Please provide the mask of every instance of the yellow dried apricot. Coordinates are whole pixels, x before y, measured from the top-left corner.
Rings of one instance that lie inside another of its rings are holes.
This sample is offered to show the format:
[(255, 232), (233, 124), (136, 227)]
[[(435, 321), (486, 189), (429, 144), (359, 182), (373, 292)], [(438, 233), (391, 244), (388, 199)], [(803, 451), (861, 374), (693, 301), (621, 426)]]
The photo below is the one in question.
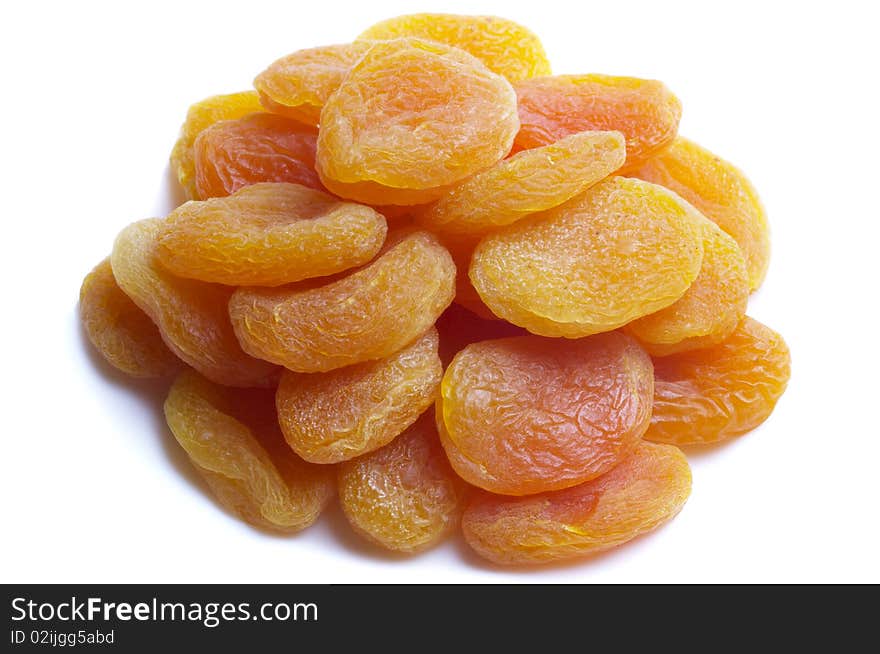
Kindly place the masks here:
[(549, 144), (573, 133), (591, 130), (609, 130), (622, 132), (626, 138), (626, 168), (637, 166), (670, 144), (676, 135), (681, 115), (681, 103), (661, 82), (634, 78), (591, 74), (587, 75), (564, 75), (533, 78), (515, 84), (518, 97), (521, 128), (516, 138), (515, 150), (528, 149)]
[(386, 40), (401, 37), (419, 37), (457, 47), (480, 59), (490, 70), (512, 81), (551, 74), (550, 65), (541, 42), (530, 30), (510, 20), (493, 16), (476, 16), (430, 13), (421, 13), (400, 16), (379, 22), (362, 33), (358, 39)]
[(164, 341), (179, 358), (216, 383), (233, 386), (270, 386), (276, 376), (276, 367), (246, 354), (239, 345), (228, 316), (227, 305), (234, 288), (175, 277), (159, 264), (156, 254), (157, 243), (162, 221), (157, 218), (132, 223), (117, 236), (111, 256), (112, 271), (119, 286), (157, 325)]
[(373, 204), (421, 204), (438, 198), (446, 188), (497, 162), (508, 153), (519, 125), (515, 94), (508, 81), (486, 68), (478, 59), (456, 48), (412, 37), (374, 43), (326, 102), (321, 113), (317, 152), (317, 169), (326, 187), (339, 196)]
[(533, 215), (484, 237), (472, 256), (469, 277), (483, 301), (495, 314), (534, 333), (546, 336), (580, 337), (617, 328), (637, 318), (665, 308), (680, 298), (698, 275), (702, 261), (701, 224), (682, 204), (679, 198), (660, 186), (621, 177), (610, 177), (562, 206)]
[(483, 341), (468, 346), (458, 353), (445, 371), (437, 404), (438, 429), (449, 460), (456, 472), (470, 483), (498, 494), (526, 495), (569, 487), (597, 477), (617, 465), (633, 448), (649, 424), (653, 393), (653, 372), (651, 360), (634, 339), (617, 331), (582, 339), (561, 341), (530, 336)]
[(383, 448), (339, 465), (338, 488), (340, 504), (349, 522), (357, 532), (369, 540), (388, 549), (409, 553), (420, 551), (436, 543), (458, 524), (467, 488), (451, 469), (438, 440), (432, 412), (428, 411), (402, 434)]
[(685, 456), (674, 446), (640, 442), (629, 456), (603, 476), (568, 489), (524, 497), (505, 497), (479, 491), (465, 510), (461, 521), (466, 542), (479, 554), (497, 564), (536, 564), (590, 555), (612, 548), (654, 529), (675, 516), (687, 501), (691, 490), (691, 472)]
[(384, 216), (366, 206), (342, 201), (325, 193), (296, 184), (282, 183), (261, 183), (243, 188), (231, 196), (187, 203), (172, 212), (162, 224), (158, 240), (157, 253), (162, 265), (179, 276), (232, 285), (276, 286), (309, 278), (329, 275), (369, 262), (380, 249), (385, 239), (387, 228)]
[(529, 214), (547, 210), (564, 203), (615, 171), (622, 165), (626, 157), (624, 138), (619, 132), (583, 132), (569, 136), (549, 145), (521, 152), (472, 177), (449, 191), (419, 216), (419, 221), (427, 227), (449, 234), (477, 237), (484, 235), (492, 229), (512, 223)]
[(254, 85), (259, 93), (261, 104), (269, 111), (280, 114), (311, 126), (318, 126), (321, 110), (327, 99), (339, 86), (351, 68), (371, 46), (370, 42), (358, 41), (353, 43), (325, 46), (300, 50), (281, 58), (274, 62), (254, 80)]
[(213, 384), (193, 371), (185, 371), (176, 379), (165, 402), (164, 409), (169, 428), (222, 505), (249, 523), (262, 528), (288, 533), (300, 531), (314, 522), (334, 495), (334, 468), (309, 464), (298, 458), (285, 444), (274, 418), (273, 394), (263, 390), (263, 399), (251, 392), (247, 395), (246, 410), (248, 418), (243, 421), (230, 405), (235, 401), (229, 396), (242, 393)]
[(237, 290), (228, 305), (235, 332), (243, 348), (254, 356), (277, 363), (295, 372), (319, 372), (390, 356), (412, 342), (427, 331), (454, 298), (455, 266), (449, 254), (431, 234), (419, 231), (406, 234), (368, 265), (344, 277), (318, 286), (320, 280), (274, 289), (249, 287)]
[(667, 187), (685, 199), (734, 238), (744, 254), (748, 268), (751, 290), (758, 289), (766, 274), (770, 255), (769, 228), (765, 211), (753, 185), (738, 168), (691, 141), (678, 136), (669, 148), (649, 160), (630, 174), (635, 177)]
[(80, 316), (87, 336), (98, 352), (114, 367), (131, 376), (143, 378), (163, 377), (177, 372), (183, 364), (166, 346), (155, 323), (117, 286), (108, 257), (100, 263), (84, 278), (80, 293)]
[(717, 442), (746, 433), (761, 424), (768, 418), (785, 389), (790, 376), (790, 352), (783, 338), (777, 333), (754, 319), (746, 317), (727, 340), (714, 346), (655, 359), (655, 391), (653, 417), (644, 438), (655, 441), (683, 445)]
[(257, 93), (251, 91), (213, 96), (192, 105), (189, 109), (178, 139), (175, 144), (171, 154), (171, 166), (188, 199), (195, 199), (199, 197), (196, 187), (195, 158), (193, 147), (197, 136), (208, 127), (220, 121), (237, 119), (262, 110)]
[(438, 354), (438, 333), (431, 327), (426, 334), (410, 345), (387, 358), (362, 363), (322, 373), (297, 373), (285, 371), (281, 379), (276, 398), (279, 421), (285, 437), (291, 448), (305, 460), (315, 463), (334, 463), (354, 458), (387, 444), (418, 418), (434, 401), (443, 371)]

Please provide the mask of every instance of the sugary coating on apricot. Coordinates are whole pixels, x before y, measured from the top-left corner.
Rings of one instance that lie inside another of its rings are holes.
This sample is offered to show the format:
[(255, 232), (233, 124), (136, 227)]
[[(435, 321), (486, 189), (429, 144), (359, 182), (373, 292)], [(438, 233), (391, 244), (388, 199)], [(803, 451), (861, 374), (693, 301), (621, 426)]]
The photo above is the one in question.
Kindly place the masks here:
[(268, 111), (286, 116), (304, 124), (317, 127), (319, 123), (321, 110), (327, 99), (339, 86), (351, 68), (366, 52), (371, 46), (370, 42), (359, 41), (352, 43), (332, 45), (300, 50), (276, 60), (254, 80), (254, 85), (259, 93), (260, 101)]
[(410, 345), (387, 358), (362, 363), (322, 373), (297, 373), (286, 371), (282, 376), (276, 397), (278, 416), (283, 433), (290, 447), (305, 460), (315, 463), (334, 463), (354, 458), (387, 444), (411, 424), (434, 402), (443, 372), (438, 353), (438, 333), (432, 326), (426, 334)]
[(453, 299), (455, 279), (455, 266), (449, 254), (431, 233), (419, 231), (407, 234), (368, 265), (346, 276), (322, 285), (309, 282), (276, 289), (248, 287), (237, 290), (228, 305), (236, 335), (245, 350), (255, 356), (281, 365), (296, 372), (319, 372), (390, 356), (412, 342), (427, 331)]
[(540, 335), (576, 338), (617, 328), (633, 320), (671, 305), (683, 295), (699, 273), (702, 257), (701, 223), (682, 205), (679, 198), (660, 186), (621, 177), (610, 177), (562, 206), (528, 217), (486, 236), (472, 255), (469, 276), (479, 295), (494, 314)]
[(199, 197), (196, 186), (195, 157), (193, 147), (197, 136), (208, 127), (220, 121), (233, 120), (262, 110), (257, 93), (251, 91), (213, 96), (192, 105), (189, 109), (178, 139), (175, 144), (170, 157), (172, 170), (174, 171), (187, 199), (195, 199)]
[(466, 508), (462, 518), (462, 527), (466, 541), (478, 554), (498, 564), (536, 564), (591, 555), (617, 546), (656, 528), (676, 515), (688, 499), (691, 488), (691, 473), (687, 460), (681, 451), (674, 446), (640, 442), (620, 464), (601, 477), (568, 489), (524, 497), (505, 497), (479, 491)]
[(508, 153), (519, 125), (515, 94), (508, 81), (486, 68), (479, 60), (457, 48), (412, 37), (374, 43), (323, 106), (317, 150), (317, 164), (320, 177), (331, 191), (344, 197), (372, 204), (420, 204), (437, 198), (446, 187), (496, 163)]
[(355, 531), (374, 543), (391, 550), (410, 553), (423, 550), (436, 543), (458, 525), (467, 487), (451, 469), (438, 440), (432, 412), (428, 412), (389, 444), (378, 450), (339, 465), (338, 490), (341, 507)]
[(367, 206), (342, 201), (328, 194), (296, 184), (284, 183), (262, 183), (242, 188), (231, 196), (187, 203), (172, 212), (162, 224), (158, 240), (157, 253), (162, 265), (179, 276), (232, 285), (276, 286), (309, 278), (330, 275), (368, 262), (376, 255), (385, 240), (387, 225), (383, 216)]
[(297, 532), (313, 523), (334, 495), (333, 468), (311, 465), (301, 460), (286, 446), (277, 428), (271, 396), (268, 404), (250, 393), (247, 398), (247, 414), (254, 417), (256, 429), (233, 414), (229, 394), (238, 392), (213, 384), (193, 371), (185, 371), (176, 379), (165, 402), (164, 411), (170, 429), (223, 506), (246, 521), (261, 528), (288, 533)]
[(386, 40), (401, 37), (419, 37), (457, 47), (480, 59), (490, 70), (505, 77), (512, 82), (532, 77), (550, 75), (551, 68), (542, 44), (535, 34), (525, 27), (507, 19), (491, 16), (476, 16), (429, 13), (420, 13), (400, 16), (379, 22), (362, 33), (358, 39)]
[(323, 189), (315, 169), (315, 159), (317, 135), (314, 129), (287, 118), (269, 113), (255, 113), (239, 119), (219, 122), (206, 129), (197, 137), (194, 145), (196, 186), (199, 199), (227, 196), (246, 186), (261, 182), (291, 182), (317, 189)]
[(456, 235), (483, 236), (492, 229), (512, 223), (529, 214), (547, 210), (564, 203), (615, 171), (622, 165), (626, 157), (624, 137), (618, 132), (581, 132), (564, 138), (549, 145), (520, 152), (488, 169), (471, 177), (445, 194), (418, 217), (429, 228)]
[(502, 320), (484, 318), (454, 301), (443, 313), (436, 322), (436, 327), (439, 334), (439, 356), (444, 366), (448, 366), (456, 354), (470, 344), (486, 340), (526, 335), (525, 330)]
[(161, 266), (156, 255), (157, 241), (163, 222), (159, 219), (147, 219), (130, 224), (117, 236), (110, 259), (114, 276), (119, 286), (157, 325), (164, 341), (178, 357), (214, 382), (232, 386), (270, 386), (276, 375), (276, 367), (246, 354), (238, 343), (228, 316), (227, 305), (234, 288), (176, 277)]
[(80, 317), (87, 336), (96, 349), (108, 363), (126, 374), (141, 378), (154, 378), (167, 376), (178, 371), (183, 364), (165, 345), (155, 324), (119, 287), (114, 278), (109, 258), (102, 260), (85, 278), (80, 289)]
[(651, 355), (660, 356), (707, 347), (721, 342), (731, 334), (745, 315), (749, 293), (748, 273), (743, 255), (737, 243), (716, 225), (700, 215), (703, 234), (703, 258), (699, 275), (681, 298), (668, 307), (627, 324), (624, 329), (637, 338)]
[(769, 226), (764, 208), (753, 185), (738, 168), (691, 141), (678, 136), (669, 148), (653, 157), (631, 173), (635, 177), (667, 187), (689, 202), (736, 240), (744, 255), (748, 268), (751, 290), (758, 289), (766, 275), (770, 254)]
[(591, 130), (612, 130), (622, 132), (626, 138), (626, 168), (637, 166), (670, 144), (676, 135), (681, 115), (681, 104), (665, 85), (658, 81), (593, 74), (585, 75), (563, 75), (535, 78), (519, 82), (515, 86), (518, 97), (521, 128), (516, 138), (515, 149), (528, 149), (552, 143), (573, 133)]
[(654, 441), (685, 445), (717, 442), (746, 433), (759, 425), (768, 418), (785, 389), (790, 376), (790, 352), (783, 338), (777, 333), (754, 319), (746, 317), (729, 338), (718, 345), (655, 359), (655, 391), (653, 417), (644, 438)]
[(437, 406), (438, 429), (449, 460), (456, 472), (470, 483), (498, 494), (524, 495), (570, 487), (604, 474), (629, 454), (649, 424), (653, 392), (653, 372), (651, 360), (634, 339), (617, 331), (577, 340), (560, 341), (530, 335), (475, 343), (459, 352), (445, 371)]

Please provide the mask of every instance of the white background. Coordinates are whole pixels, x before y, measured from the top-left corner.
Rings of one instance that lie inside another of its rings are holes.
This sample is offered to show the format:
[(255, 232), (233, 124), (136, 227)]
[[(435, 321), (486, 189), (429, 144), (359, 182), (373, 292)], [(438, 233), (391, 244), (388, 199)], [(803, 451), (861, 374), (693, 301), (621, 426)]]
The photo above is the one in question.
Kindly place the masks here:
[[(880, 461), (877, 304), (880, 254), (878, 52), (874, 3), (865, 2), (476, 2), (259, 2), (8, 3), (3, 12), (0, 40), (3, 91), (0, 217), (2, 240), (2, 525), (0, 581), (191, 582), (498, 582), (502, 581), (735, 582), (878, 581), (878, 465)], [(162, 422), (162, 389), (148, 391), (112, 372), (90, 352), (79, 329), (76, 302), (81, 279), (110, 249), (114, 236), (128, 221), (167, 213), (174, 200), (166, 160), (188, 105), (204, 96), (248, 88), (254, 75), (278, 56), (303, 47), (347, 41), (378, 19), (418, 10), (499, 14), (522, 22), (542, 37), (556, 73), (599, 72), (663, 79), (683, 102), (682, 132), (744, 168), (762, 193), (773, 229), (773, 258), (767, 281), (753, 300), (749, 313), (783, 333), (793, 352), (793, 378), (773, 417), (759, 430), (726, 446), (692, 454), (694, 494), (678, 519), (649, 536), (591, 561), (534, 571), (500, 570), (483, 564), (455, 539), (415, 559), (387, 556), (352, 536), (337, 508), (297, 537), (264, 536), (231, 518), (213, 502)]]

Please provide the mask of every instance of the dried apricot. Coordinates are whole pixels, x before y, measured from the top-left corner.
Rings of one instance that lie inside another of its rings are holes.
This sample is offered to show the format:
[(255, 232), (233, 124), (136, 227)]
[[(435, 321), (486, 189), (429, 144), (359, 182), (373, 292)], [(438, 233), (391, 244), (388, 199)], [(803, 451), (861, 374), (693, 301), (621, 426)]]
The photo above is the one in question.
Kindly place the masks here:
[(674, 446), (642, 442), (621, 463), (602, 476), (572, 488), (525, 497), (504, 497), (480, 491), (466, 508), (462, 518), (462, 526), (466, 541), (478, 554), (498, 564), (535, 564), (590, 555), (612, 548), (654, 529), (675, 516), (686, 502), (691, 490), (691, 472), (685, 456)]
[(333, 45), (300, 50), (275, 61), (254, 80), (254, 85), (259, 93), (260, 101), (266, 110), (286, 116), (304, 124), (316, 127), (319, 123), (321, 110), (327, 99), (339, 86), (351, 68), (371, 47), (371, 43), (362, 41), (352, 43)]
[(251, 91), (213, 96), (192, 105), (189, 109), (178, 139), (171, 153), (171, 166), (188, 200), (200, 197), (196, 188), (194, 144), (198, 135), (207, 128), (220, 121), (237, 119), (262, 110), (257, 93)]
[(158, 262), (156, 249), (162, 221), (158, 218), (134, 222), (123, 230), (116, 239), (111, 256), (112, 271), (119, 286), (156, 324), (165, 342), (178, 357), (214, 382), (232, 386), (267, 386), (272, 384), (276, 369), (272, 364), (247, 356), (238, 344), (227, 311), (227, 305), (234, 288), (179, 278), (166, 271)]
[(186, 371), (180, 375), (172, 386), (164, 406), (166, 419), (173, 434), (223, 506), (246, 521), (262, 528), (289, 533), (297, 532), (313, 523), (334, 495), (333, 468), (305, 463), (286, 446), (274, 419), (274, 406), (271, 393), (263, 392), (268, 404), (252, 393), (248, 395), (247, 415), (257, 417), (254, 421), (259, 428), (255, 429), (235, 415), (231, 409), (230, 390), (213, 384), (193, 371)]
[(508, 81), (486, 68), (479, 60), (457, 48), (415, 38), (405, 38), (375, 43), (353, 68), (338, 89), (328, 99), (321, 113), (316, 162), (322, 181), (334, 194), (371, 204), (421, 204), (438, 198), (446, 188), (497, 162), (508, 153), (519, 125), (515, 94)]
[(129, 375), (142, 378), (161, 377), (177, 372), (183, 363), (164, 344), (157, 327), (151, 320), (116, 284), (109, 258), (99, 263), (84, 279), (80, 293), (80, 315), (87, 336), (98, 352), (114, 367)]
[(402, 434), (382, 448), (339, 466), (338, 487), (340, 503), (347, 518), (356, 531), (369, 540), (389, 549), (409, 553), (425, 549), (436, 543), (458, 524), (467, 488), (451, 469), (438, 440), (432, 412), (428, 411)]
[(491, 16), (478, 16), (426, 13), (420, 13), (395, 17), (375, 24), (360, 35), (358, 39), (386, 40), (401, 37), (419, 37), (457, 47), (480, 59), (490, 70), (512, 81), (551, 74), (550, 65), (543, 47), (537, 36), (525, 27), (507, 19)]
[(681, 103), (661, 82), (634, 78), (591, 74), (539, 77), (519, 82), (515, 86), (518, 97), (521, 128), (516, 138), (515, 150), (528, 149), (549, 144), (573, 133), (592, 130), (610, 130), (622, 132), (626, 138), (626, 169), (639, 165), (671, 143), (676, 135), (681, 115)]
[(449, 254), (431, 234), (419, 231), (407, 234), (368, 265), (342, 278), (320, 285), (314, 282), (272, 289), (250, 287), (237, 290), (228, 305), (236, 335), (245, 350), (257, 357), (277, 363), (295, 372), (319, 372), (390, 356), (412, 342), (430, 328), (442, 312), (452, 302), (454, 292), (455, 266)]
[(314, 129), (287, 118), (269, 113), (256, 113), (239, 119), (219, 122), (206, 129), (197, 137), (194, 145), (196, 186), (199, 199), (227, 196), (243, 187), (260, 182), (292, 182), (318, 189), (323, 189), (315, 169), (315, 159), (317, 135)]
[(452, 303), (436, 321), (436, 327), (439, 334), (439, 356), (444, 366), (448, 366), (456, 354), (470, 344), (486, 340), (525, 335), (525, 330), (504, 321), (485, 318), (457, 303)]
[(545, 212), (535, 214), (490, 234), (481, 241), (472, 257), (469, 276), (483, 301), (495, 314), (534, 333), (547, 336), (580, 337), (617, 328), (637, 318), (665, 308), (680, 298), (698, 275), (702, 261), (701, 224), (674, 194), (659, 186), (621, 177), (610, 177), (565, 204)]
[(650, 355), (659, 356), (706, 347), (719, 343), (730, 335), (745, 315), (749, 293), (748, 274), (742, 252), (734, 240), (716, 225), (700, 215), (703, 234), (703, 258), (699, 275), (680, 299), (664, 309), (629, 323), (624, 328), (638, 338)]
[(716, 442), (740, 435), (754, 429), (768, 418), (786, 387), (790, 374), (790, 355), (788, 347), (780, 335), (756, 320), (746, 317), (729, 338), (720, 344), (707, 348), (668, 356), (655, 359), (655, 391), (653, 417), (644, 438), (655, 441), (684, 445)]
[(387, 358), (362, 363), (322, 373), (297, 373), (286, 371), (282, 376), (276, 399), (281, 428), (290, 447), (305, 460), (315, 463), (334, 463), (356, 457), (387, 444), (418, 418), (434, 401), (443, 371), (438, 354), (438, 333), (432, 327), (426, 334), (410, 345)]
[(635, 177), (667, 187), (689, 202), (736, 240), (745, 256), (752, 290), (758, 288), (765, 277), (770, 255), (769, 228), (765, 211), (753, 185), (738, 168), (691, 141), (678, 137), (668, 148), (631, 173)]
[(514, 495), (524, 495), (569, 487), (599, 476), (618, 464), (636, 444), (650, 421), (653, 390), (652, 361), (635, 340), (619, 331), (578, 340), (564, 341), (527, 336), (479, 342), (468, 346), (456, 355), (443, 377), (437, 408), (438, 430), (451, 465), (466, 481), (492, 492)]
[(296, 184), (282, 183), (260, 183), (240, 189), (231, 196), (187, 203), (172, 212), (162, 224), (158, 240), (157, 253), (162, 265), (179, 276), (232, 285), (276, 286), (309, 278), (330, 275), (368, 262), (380, 249), (385, 239), (387, 228), (384, 217), (369, 207), (339, 200), (325, 193)]
[(618, 132), (583, 132), (569, 136), (549, 145), (521, 152), (472, 177), (449, 191), (420, 215), (420, 222), (430, 228), (457, 235), (482, 236), (492, 229), (512, 223), (529, 214), (551, 209), (569, 200), (618, 169), (626, 159), (624, 137)]

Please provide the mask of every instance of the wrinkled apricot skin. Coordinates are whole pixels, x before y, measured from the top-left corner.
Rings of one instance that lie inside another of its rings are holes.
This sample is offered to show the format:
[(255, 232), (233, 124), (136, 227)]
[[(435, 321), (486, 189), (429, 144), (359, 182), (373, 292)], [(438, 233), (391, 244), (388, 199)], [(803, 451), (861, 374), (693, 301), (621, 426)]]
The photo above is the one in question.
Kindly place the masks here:
[(547, 210), (562, 204), (620, 168), (626, 157), (624, 138), (619, 132), (582, 132), (564, 138), (550, 145), (521, 152), (472, 177), (449, 191), (420, 216), (420, 222), (428, 227), (449, 234), (476, 237), (483, 236), (492, 229), (512, 223), (529, 214)]
[(482, 61), (489, 69), (513, 82), (532, 77), (549, 75), (551, 71), (544, 48), (537, 37), (528, 29), (510, 20), (492, 16), (469, 16), (461, 15), (421, 13), (401, 16), (382, 21), (369, 28), (360, 35), (359, 39), (385, 40), (403, 37), (418, 37), (446, 44), (464, 50)]
[(216, 383), (233, 386), (270, 386), (276, 376), (276, 366), (246, 355), (238, 344), (227, 311), (228, 302), (234, 288), (179, 278), (166, 271), (158, 262), (156, 248), (162, 222), (159, 218), (137, 221), (125, 228), (116, 239), (111, 256), (112, 271), (119, 286), (158, 327), (164, 341), (179, 358)]
[(329, 190), (343, 197), (372, 204), (410, 205), (433, 201), (450, 185), (492, 165), (508, 154), (519, 126), (515, 94), (509, 83), (466, 52), (438, 43), (411, 38), (374, 43), (326, 102), (321, 113), (317, 152), (318, 173)]
[(247, 287), (236, 290), (229, 304), (229, 311), (236, 334), (244, 350), (259, 358), (274, 362), (296, 372), (319, 372), (390, 356), (412, 342), (427, 331), (453, 299), (455, 279), (455, 266), (449, 254), (431, 234), (420, 231), (409, 233), (366, 266), (346, 276), (319, 286), (309, 283), (274, 289)]
[(529, 336), (479, 342), (468, 346), (456, 355), (444, 374), (437, 406), (438, 431), (453, 469), (469, 483), (493, 492), (511, 495), (525, 495), (570, 487), (602, 475), (626, 457), (641, 437), (650, 420), (653, 391), (653, 371), (650, 358), (634, 339), (617, 331), (574, 341), (561, 341)]
[(745, 315), (749, 296), (748, 272), (741, 250), (733, 239), (712, 222), (700, 215), (699, 219), (703, 226), (703, 258), (700, 273), (682, 297), (669, 307), (634, 321), (625, 326), (626, 331), (637, 338), (651, 355), (660, 356), (707, 347), (721, 342), (731, 334)]
[(280, 114), (312, 127), (318, 127), (321, 110), (328, 97), (337, 89), (351, 68), (366, 52), (371, 46), (370, 42), (360, 41), (352, 43), (325, 46), (301, 50), (276, 60), (253, 81), (260, 97), (260, 101), (267, 111)]
[(669, 145), (675, 138), (681, 116), (681, 103), (661, 82), (634, 78), (592, 74), (588, 75), (564, 75), (534, 78), (515, 84), (518, 97), (521, 128), (516, 138), (515, 150), (528, 149), (550, 144), (573, 133), (591, 130), (619, 131), (626, 136), (626, 170), (638, 166)]
[(568, 489), (524, 497), (505, 497), (479, 491), (465, 510), (461, 521), (465, 540), (478, 554), (497, 564), (537, 564), (592, 555), (615, 547), (654, 529), (675, 516), (686, 502), (691, 490), (691, 473), (686, 458), (678, 448), (668, 445), (640, 442), (629, 456), (603, 476)]
[(198, 199), (227, 196), (244, 187), (261, 182), (291, 182), (322, 190), (322, 185), (315, 170), (316, 134), (313, 129), (284, 117), (267, 113), (256, 113), (239, 119), (219, 122), (206, 129), (196, 138), (194, 146), (196, 185)]
[(448, 366), (456, 354), (469, 344), (487, 340), (526, 335), (525, 330), (504, 321), (484, 318), (457, 303), (452, 303), (437, 320), (436, 327), (439, 334), (439, 356), (444, 366)]
[(423, 550), (435, 544), (459, 524), (462, 508), (468, 489), (452, 470), (439, 444), (432, 414), (430, 410), (403, 433), (381, 449), (339, 465), (338, 490), (340, 504), (346, 517), (356, 532), (370, 541), (390, 550), (411, 553)]
[(654, 410), (650, 426), (645, 434), (645, 439), (679, 445), (713, 443), (743, 434), (755, 428), (768, 418), (785, 389), (790, 376), (790, 351), (781, 336), (756, 320), (746, 317), (728, 339), (712, 347), (655, 359), (655, 383)]
[(262, 110), (257, 93), (251, 91), (213, 96), (192, 105), (189, 109), (178, 139), (174, 146), (170, 157), (172, 170), (174, 171), (187, 199), (196, 199), (200, 197), (196, 188), (195, 156), (193, 148), (197, 136), (208, 127), (220, 121), (237, 119)]
[[(306, 464), (287, 448), (272, 421), (258, 416), (256, 422), (260, 429), (256, 431), (230, 413), (230, 390), (213, 384), (193, 371), (186, 371), (179, 376), (173, 385), (164, 406), (166, 419), (173, 434), (223, 506), (246, 521), (260, 528), (287, 533), (297, 532), (312, 524), (334, 495), (333, 468)], [(248, 404), (248, 414), (258, 413), (262, 409), (251, 394)], [(267, 409), (273, 410), (271, 402)]]
[(434, 402), (443, 371), (438, 354), (438, 333), (433, 327), (412, 344), (387, 358), (353, 365), (327, 372), (306, 374), (287, 371), (282, 375), (276, 398), (280, 426), (290, 447), (305, 460), (315, 463), (333, 463), (354, 458), (387, 444), (411, 424)]
[(621, 177), (610, 177), (560, 207), (528, 217), (488, 235), (479, 243), (471, 259), (469, 277), (480, 297), (493, 313), (538, 335), (575, 338), (611, 330), (677, 302), (698, 275), (702, 259), (701, 223), (681, 204), (680, 199), (662, 187)]
[(168, 348), (163, 341), (157, 327), (150, 319), (117, 285), (108, 258), (99, 263), (84, 279), (80, 292), (80, 314), (82, 323), (89, 340), (106, 361), (119, 370), (131, 376), (141, 378), (160, 378), (176, 373), (183, 364)]
[(231, 285), (276, 286), (309, 278), (330, 275), (368, 262), (381, 248), (387, 232), (386, 221), (382, 215), (367, 206), (341, 201), (325, 193), (296, 184), (280, 183), (261, 183), (246, 187), (227, 197), (187, 203), (172, 212), (162, 224), (158, 239), (157, 254), (162, 264), (178, 276)]
[(745, 256), (752, 291), (760, 286), (766, 274), (770, 256), (769, 226), (764, 208), (753, 185), (738, 168), (691, 141), (679, 136), (670, 147), (628, 174), (669, 188), (689, 202), (736, 240)]

